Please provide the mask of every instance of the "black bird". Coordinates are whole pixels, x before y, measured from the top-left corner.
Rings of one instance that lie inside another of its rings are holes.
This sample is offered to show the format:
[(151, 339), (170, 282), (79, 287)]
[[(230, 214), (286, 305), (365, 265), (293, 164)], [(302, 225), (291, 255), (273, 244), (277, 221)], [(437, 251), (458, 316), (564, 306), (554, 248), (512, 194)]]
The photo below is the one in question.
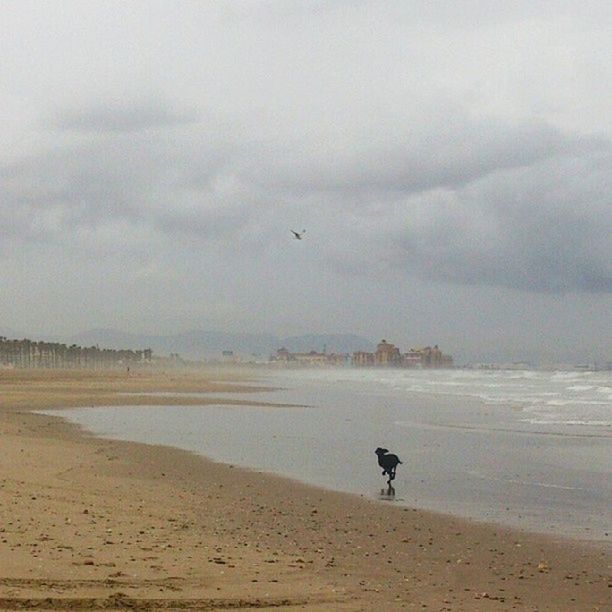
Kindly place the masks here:
[(387, 475), (389, 476), (388, 483), (390, 486), (391, 481), (395, 479), (395, 474), (397, 465), (402, 463), (397, 455), (389, 453), (388, 449), (378, 447), (375, 451), (375, 453), (378, 457), (378, 465), (383, 468), (382, 476)]
[(304, 229), (300, 232), (299, 233), (293, 230), (290, 230), (294, 236), (294, 238), (298, 240), (302, 240), (304, 233), (305, 235), (306, 230)]

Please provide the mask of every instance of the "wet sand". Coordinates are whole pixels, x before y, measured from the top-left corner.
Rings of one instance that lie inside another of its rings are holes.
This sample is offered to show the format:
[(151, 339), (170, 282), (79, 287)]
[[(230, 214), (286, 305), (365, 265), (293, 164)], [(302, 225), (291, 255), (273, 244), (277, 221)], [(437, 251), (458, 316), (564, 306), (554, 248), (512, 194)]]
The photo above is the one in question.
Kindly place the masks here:
[[(606, 610), (611, 604), (609, 547), (552, 538), (379, 503), (352, 495), (325, 491), (285, 479), (220, 464), (171, 448), (96, 439), (57, 417), (33, 414), (31, 410), (66, 406), (123, 405), (125, 392), (144, 393), (137, 403), (185, 404), (185, 398), (147, 396), (147, 392), (211, 392), (211, 402), (219, 403), (213, 392), (231, 390), (231, 376), (220, 373), (125, 374), (24, 372), (0, 371), (0, 433), (2, 442), (0, 500), (0, 608), (77, 609), (210, 609), (279, 607), (283, 609), (368, 610), (421, 609), (448, 610)], [(205, 404), (206, 398), (194, 398), (193, 404)]]

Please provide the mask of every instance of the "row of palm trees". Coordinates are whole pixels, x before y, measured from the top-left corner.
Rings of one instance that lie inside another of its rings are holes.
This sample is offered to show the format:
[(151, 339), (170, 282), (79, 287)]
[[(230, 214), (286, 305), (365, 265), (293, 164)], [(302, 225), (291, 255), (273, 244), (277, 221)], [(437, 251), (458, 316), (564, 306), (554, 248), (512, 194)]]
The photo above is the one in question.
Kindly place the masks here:
[(86, 368), (99, 369), (117, 367), (127, 367), (150, 363), (152, 359), (152, 349), (136, 350), (124, 349), (120, 350), (100, 348), (96, 346), (84, 347), (51, 342), (35, 341), (27, 339), (15, 340), (0, 336), (0, 367), (37, 368)]

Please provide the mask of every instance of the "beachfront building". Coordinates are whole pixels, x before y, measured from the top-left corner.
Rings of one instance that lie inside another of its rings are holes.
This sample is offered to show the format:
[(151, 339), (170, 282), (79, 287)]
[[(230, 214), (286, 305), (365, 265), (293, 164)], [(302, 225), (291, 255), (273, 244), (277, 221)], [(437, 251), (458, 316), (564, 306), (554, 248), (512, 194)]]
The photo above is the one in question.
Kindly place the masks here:
[(352, 360), (352, 365), (360, 367), (366, 367), (375, 365), (375, 357), (374, 353), (362, 351), (358, 351), (353, 353)]
[(411, 349), (402, 355), (402, 366), (408, 368), (419, 368), (423, 367), (422, 355), (420, 351), (416, 349)]
[(359, 367), (392, 367), (415, 368), (448, 368), (453, 367), (453, 360), (452, 356), (444, 354), (437, 345), (420, 348), (411, 348), (408, 352), (401, 354), (397, 347), (383, 339), (378, 345), (375, 353), (360, 351), (354, 353), (352, 359), (352, 365)]
[(304, 353), (292, 353), (283, 347), (277, 350), (276, 354), (271, 361), (281, 364), (288, 365), (313, 367), (332, 366), (345, 366), (349, 361), (349, 355), (345, 354), (331, 353), (311, 351)]
[(377, 349), (375, 355), (375, 365), (380, 366), (399, 366), (401, 363), (401, 357), (399, 348), (383, 339), (377, 346)]
[(437, 344), (432, 347), (428, 346), (421, 348), (412, 348), (402, 356), (402, 366), (410, 368), (449, 368), (453, 366), (453, 358), (449, 355), (445, 355), (439, 348)]
[(292, 360), (292, 355), (286, 348), (282, 347), (283, 348), (278, 349), (275, 357), (271, 358), (271, 360), (279, 362), (288, 362)]
[(378, 344), (375, 352), (355, 351), (351, 358), (348, 354), (310, 351), (306, 353), (293, 353), (284, 347), (277, 350), (275, 355), (270, 358), (271, 362), (287, 366), (323, 367), (328, 366), (347, 366), (350, 362), (353, 366), (360, 367), (437, 368), (448, 368), (453, 366), (453, 360), (451, 356), (443, 353), (437, 345), (420, 348), (412, 348), (407, 352), (402, 354), (399, 348), (384, 339)]

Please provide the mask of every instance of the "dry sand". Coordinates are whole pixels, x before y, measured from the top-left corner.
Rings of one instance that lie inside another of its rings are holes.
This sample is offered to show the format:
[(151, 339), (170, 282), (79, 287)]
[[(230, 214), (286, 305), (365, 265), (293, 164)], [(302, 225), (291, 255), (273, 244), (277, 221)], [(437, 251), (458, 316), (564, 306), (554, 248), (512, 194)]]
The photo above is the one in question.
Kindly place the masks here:
[[(322, 610), (611, 610), (609, 547), (552, 538), (371, 501), (355, 496), (326, 491), (277, 477), (214, 463), (176, 449), (96, 439), (57, 417), (32, 414), (32, 409), (126, 403), (122, 392), (229, 390), (232, 381), (210, 382), (223, 378), (220, 374), (135, 373), (128, 378), (125, 374), (66, 372), (0, 371), (0, 609), (216, 609), (267, 608)], [(129, 399), (139, 403), (186, 403), (183, 398), (145, 396)]]

